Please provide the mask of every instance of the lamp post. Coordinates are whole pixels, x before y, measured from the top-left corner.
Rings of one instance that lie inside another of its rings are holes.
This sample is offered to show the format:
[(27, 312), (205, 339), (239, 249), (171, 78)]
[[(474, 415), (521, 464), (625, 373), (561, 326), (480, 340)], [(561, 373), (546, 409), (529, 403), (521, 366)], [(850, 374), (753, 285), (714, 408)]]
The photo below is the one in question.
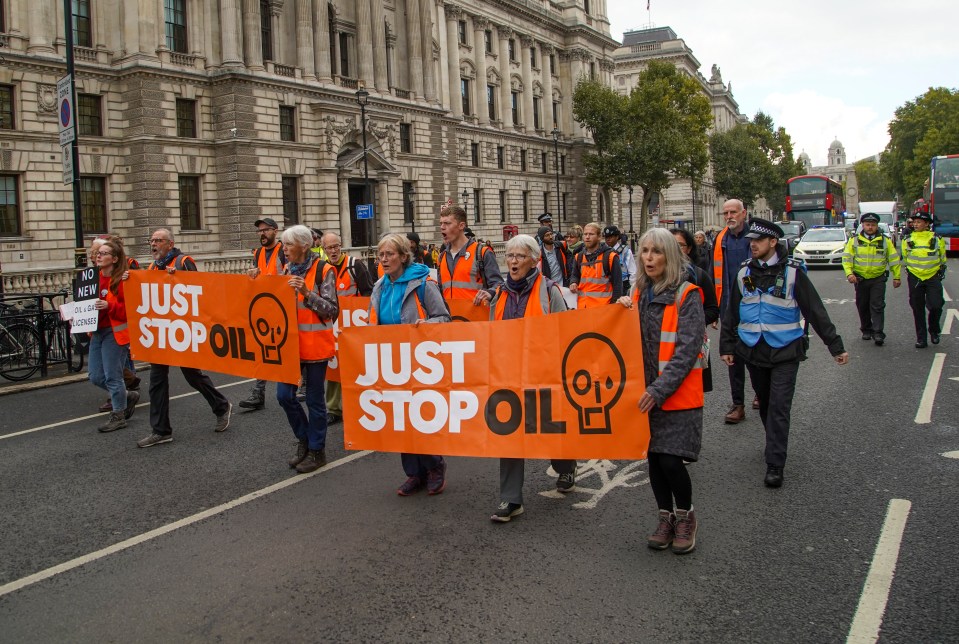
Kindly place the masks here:
[(560, 132), (554, 122), (554, 127), (552, 130), (552, 135), (554, 143), (555, 176), (556, 184), (557, 215), (560, 227), (561, 229), (562, 227), (563, 218), (560, 197), (560, 188), (559, 161), (558, 144)]
[(469, 193), (465, 187), (461, 195), (462, 197), (464, 210), (468, 213), (469, 211), (468, 205), (469, 201)]
[[(366, 202), (373, 205), (373, 217), (376, 216), (375, 200), (370, 187), (368, 164), (367, 125), (366, 118), (366, 108), (369, 102), (369, 92), (361, 85), (355, 94), (358, 103), (361, 109), (361, 120), (362, 138), (365, 193)], [(366, 226), (368, 241), (368, 255), (372, 257), (373, 225), (373, 218), (367, 220)]]
[(415, 225), (415, 188), (411, 183), (409, 190), (407, 194), (407, 200), (409, 205), (411, 221), (412, 231), (414, 233), (416, 232)]
[(629, 198), (628, 202), (630, 227), (629, 234), (631, 249), (635, 255), (636, 245), (635, 235), (633, 227), (633, 201), (632, 203), (633, 190), (633, 186), (628, 186), (628, 192)]

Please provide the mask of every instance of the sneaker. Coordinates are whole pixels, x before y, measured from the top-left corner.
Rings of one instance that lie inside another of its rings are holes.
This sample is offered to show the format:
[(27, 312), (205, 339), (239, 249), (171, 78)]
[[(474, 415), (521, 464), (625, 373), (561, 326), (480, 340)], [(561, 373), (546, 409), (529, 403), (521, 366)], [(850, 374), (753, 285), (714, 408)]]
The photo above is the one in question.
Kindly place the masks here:
[(294, 468), (302, 461), (306, 458), (308, 451), (308, 443), (305, 441), (298, 441), (297, 449), (293, 457), (288, 460), (288, 464), (290, 468)]
[(511, 503), (504, 501), (499, 504), (499, 505), (494, 513), (490, 517), (491, 521), (503, 523), (509, 522), (513, 518), (523, 514), (524, 510), (522, 504)]
[(111, 412), (108, 421), (99, 427), (98, 431), (102, 433), (112, 432), (127, 426), (123, 413), (115, 412)]
[(414, 476), (410, 476), (397, 490), (397, 494), (401, 496), (409, 496), (419, 491), (424, 485), (423, 481), (420, 477)]
[(444, 459), (439, 465), (427, 472), (427, 490), (429, 495), (438, 495), (444, 491), (446, 484), (445, 476), (447, 465)]
[(111, 399), (108, 398), (104, 403), (99, 406), (98, 411), (101, 412), (109, 412), (113, 411)]
[(697, 528), (697, 522), (693, 508), (686, 510), (677, 509), (675, 513), (674, 536), (672, 542), (672, 551), (676, 554), (686, 554), (691, 552), (695, 549), (695, 545)]
[(218, 433), (225, 431), (229, 427), (232, 410), (232, 403), (228, 403), (228, 410), (221, 415), (216, 416), (216, 421), (214, 431)]
[(303, 460), (298, 463), (295, 468), (298, 473), (304, 474), (313, 472), (326, 465), (325, 450), (320, 450), (309, 450)]
[(240, 408), (256, 410), (261, 410), (265, 408), (265, 397), (259, 394), (251, 391), (248, 397), (238, 403)]
[(768, 465), (766, 474), (764, 478), (764, 483), (767, 487), (778, 488), (782, 486), (784, 477), (783, 476), (783, 467)]
[(140, 398), (140, 395), (138, 391), (133, 390), (131, 391), (127, 391), (127, 404), (124, 413), (124, 419), (130, 419), (134, 413), (138, 402)]
[(573, 491), (575, 487), (575, 472), (560, 474), (557, 480), (556, 488), (559, 492), (566, 493)]
[(162, 435), (155, 433), (142, 439), (137, 442), (137, 446), (140, 448), (145, 448), (164, 443), (168, 443), (173, 441), (172, 435)]
[(659, 550), (664, 550), (668, 548), (673, 541), (675, 533), (674, 525), (675, 523), (675, 514), (665, 510), (659, 510), (659, 522), (657, 527), (653, 534), (648, 537), (647, 544), (649, 548)]

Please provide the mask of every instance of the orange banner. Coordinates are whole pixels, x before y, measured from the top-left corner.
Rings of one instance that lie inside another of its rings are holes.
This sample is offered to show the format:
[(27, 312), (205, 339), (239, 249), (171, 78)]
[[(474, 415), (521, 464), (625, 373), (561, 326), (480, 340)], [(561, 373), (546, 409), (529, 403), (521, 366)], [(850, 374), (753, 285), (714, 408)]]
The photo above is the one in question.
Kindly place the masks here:
[(489, 306), (483, 305), (478, 306), (474, 305), (471, 300), (451, 300), (447, 302), (453, 322), (455, 321), (488, 322), (490, 314)]
[(138, 360), (154, 363), (207, 369), (223, 373), (278, 382), (296, 383), (300, 377), (300, 368), (295, 295), (284, 276), (261, 276), (252, 280), (248, 276), (180, 271), (170, 274), (165, 271), (130, 271), (124, 290), (132, 356)]
[(648, 418), (636, 408), (644, 389), (641, 338), (637, 313), (612, 306), (510, 321), (365, 327), (349, 327), (340, 336), (341, 373), (343, 377), (344, 436), (347, 449), (490, 457), (644, 459), (649, 441)]

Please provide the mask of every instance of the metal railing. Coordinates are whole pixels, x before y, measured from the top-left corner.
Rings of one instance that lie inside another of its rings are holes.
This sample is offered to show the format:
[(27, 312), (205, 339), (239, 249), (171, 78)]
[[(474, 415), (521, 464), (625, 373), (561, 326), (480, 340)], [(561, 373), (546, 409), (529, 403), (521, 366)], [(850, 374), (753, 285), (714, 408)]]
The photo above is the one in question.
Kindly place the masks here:
[(27, 327), (36, 333), (29, 334), (37, 340), (36, 347), (29, 345), (23, 354), (12, 361), (6, 360), (0, 365), (1, 375), (12, 380), (21, 380), (31, 377), (38, 369), (45, 378), (51, 365), (66, 364), (69, 371), (78, 372), (83, 369), (83, 354), (76, 350), (70, 323), (60, 318), (59, 305), (65, 303), (70, 295), (68, 289), (57, 292), (0, 296), (0, 325), (6, 330)]

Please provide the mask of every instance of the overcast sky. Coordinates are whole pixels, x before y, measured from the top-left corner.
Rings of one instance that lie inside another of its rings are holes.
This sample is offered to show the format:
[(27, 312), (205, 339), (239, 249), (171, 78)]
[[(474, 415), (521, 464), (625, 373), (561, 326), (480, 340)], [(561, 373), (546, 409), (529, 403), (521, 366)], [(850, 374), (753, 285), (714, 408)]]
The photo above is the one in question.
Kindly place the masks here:
[(888, 125), (897, 107), (921, 95), (931, 86), (959, 87), (959, 1), (955, 0), (809, 0), (801, 3), (772, 0), (650, 0), (651, 10), (647, 15), (645, 0), (607, 0), (612, 35), (620, 41), (624, 31), (644, 28), (651, 21), (655, 27), (671, 27), (693, 52), (707, 78), (714, 63), (720, 66), (724, 82), (732, 82), (734, 96), (742, 112), (751, 117), (759, 110), (769, 113), (792, 137), (797, 154), (804, 149), (816, 165), (825, 165), (829, 145), (835, 137), (843, 143), (850, 162), (881, 152), (888, 142)]

